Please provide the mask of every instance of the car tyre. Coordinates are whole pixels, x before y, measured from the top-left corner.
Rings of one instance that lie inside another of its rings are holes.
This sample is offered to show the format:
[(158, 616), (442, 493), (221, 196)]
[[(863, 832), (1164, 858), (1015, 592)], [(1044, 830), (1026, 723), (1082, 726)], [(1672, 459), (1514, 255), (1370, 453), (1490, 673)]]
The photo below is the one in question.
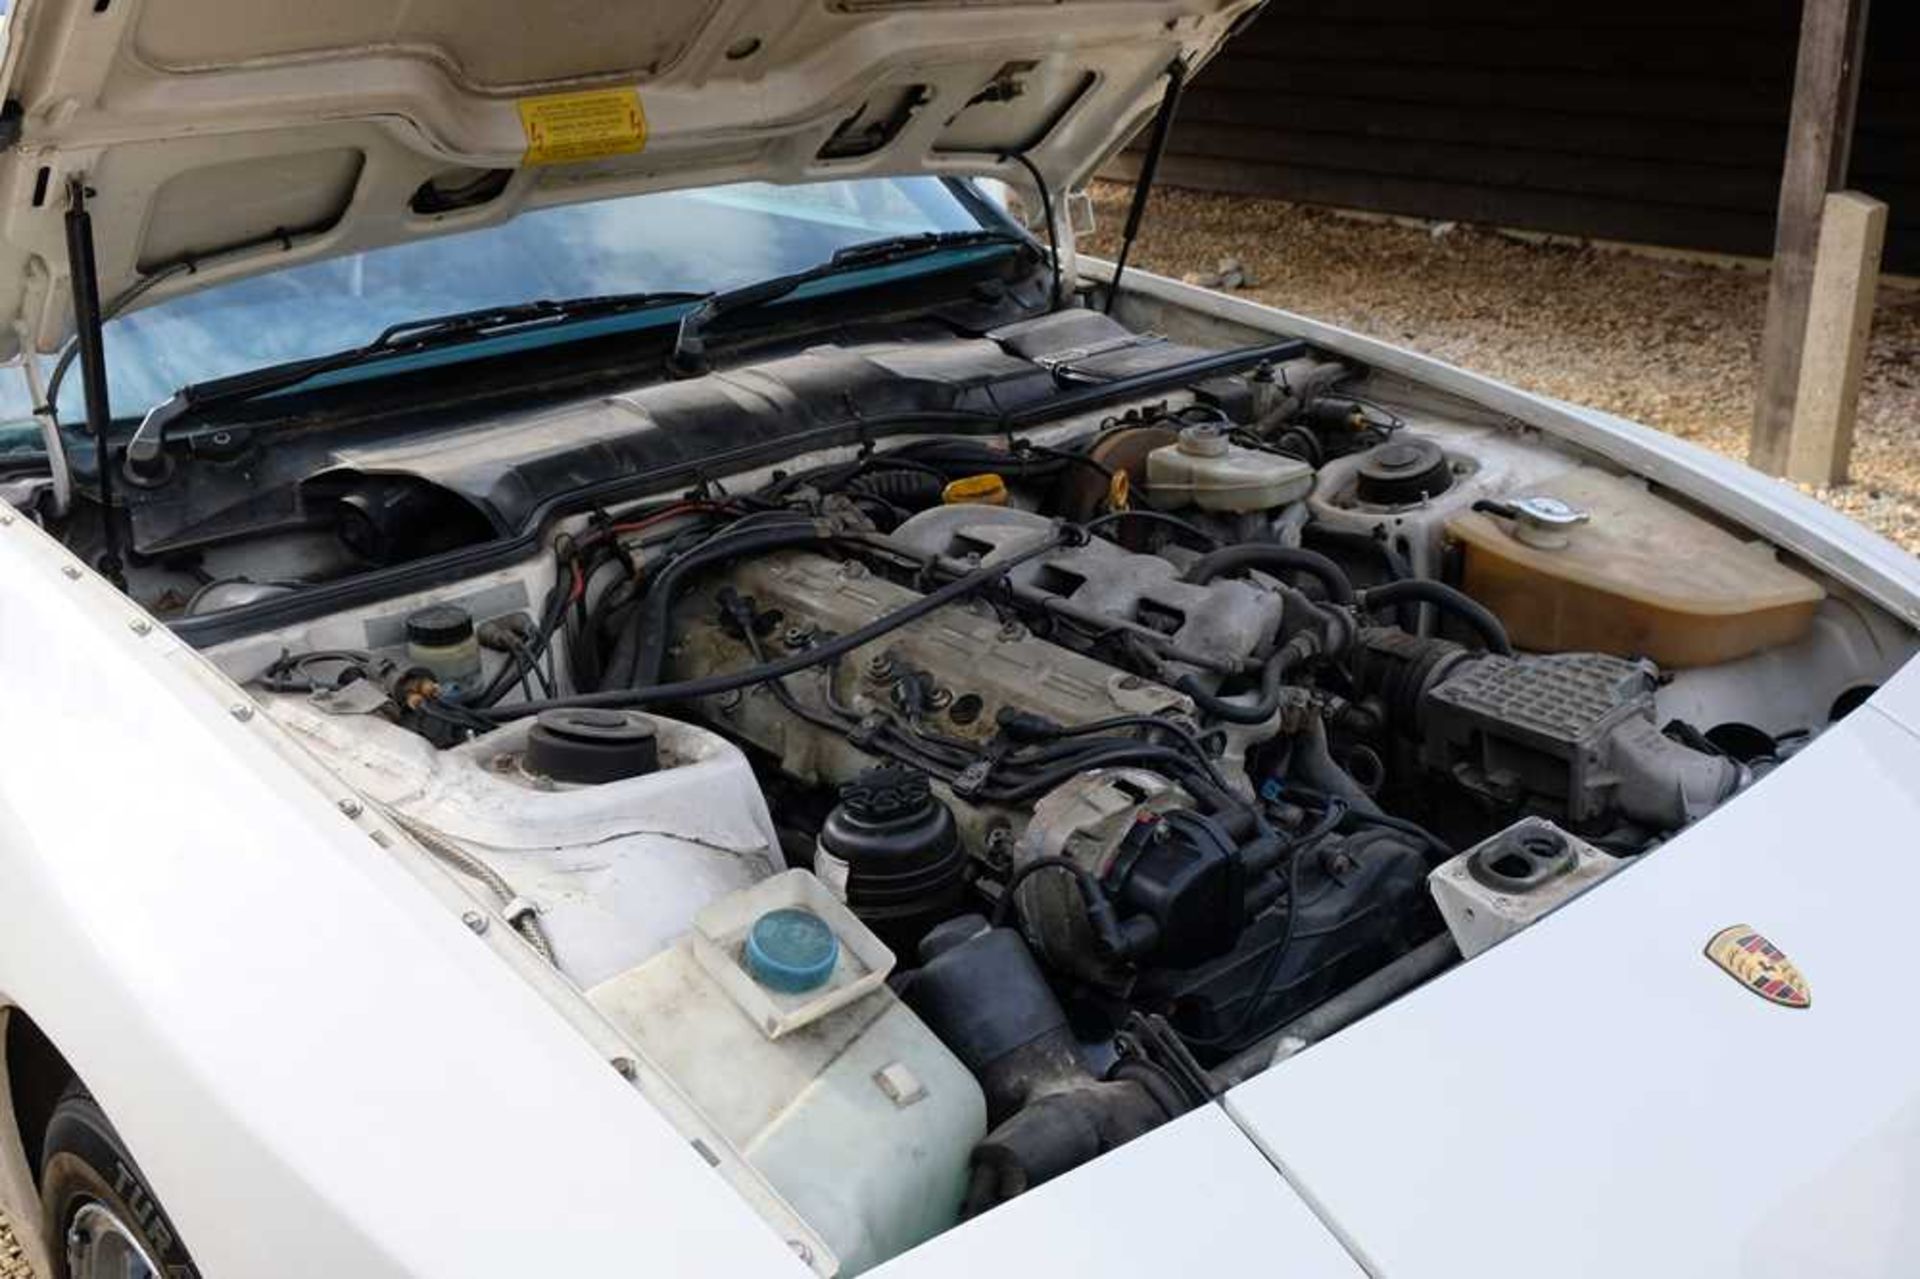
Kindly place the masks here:
[(76, 1083), (62, 1096), (51, 1117), (43, 1146), (40, 1184), (44, 1237), (52, 1254), (54, 1279), (94, 1279), (109, 1275), (134, 1279), (195, 1279), (199, 1274), (178, 1234), (127, 1147), (92, 1097)]

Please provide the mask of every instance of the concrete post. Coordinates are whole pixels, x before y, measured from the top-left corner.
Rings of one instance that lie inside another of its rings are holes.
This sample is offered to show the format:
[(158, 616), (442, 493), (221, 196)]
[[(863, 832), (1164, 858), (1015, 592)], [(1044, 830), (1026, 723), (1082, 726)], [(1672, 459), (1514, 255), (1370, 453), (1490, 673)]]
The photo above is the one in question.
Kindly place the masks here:
[(1822, 214), (1785, 475), (1795, 481), (1823, 488), (1844, 482), (1847, 478), (1860, 385), (1868, 343), (1885, 233), (1887, 205), (1860, 193), (1845, 191), (1827, 195)]

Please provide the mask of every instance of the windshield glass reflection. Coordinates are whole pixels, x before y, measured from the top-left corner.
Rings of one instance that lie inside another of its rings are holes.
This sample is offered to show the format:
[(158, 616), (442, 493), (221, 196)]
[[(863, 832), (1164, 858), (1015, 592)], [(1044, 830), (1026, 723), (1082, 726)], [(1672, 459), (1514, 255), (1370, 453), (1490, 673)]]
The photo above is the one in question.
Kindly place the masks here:
[[(729, 288), (814, 265), (846, 246), (888, 235), (972, 229), (981, 222), (942, 179), (914, 176), (782, 187), (756, 183), (681, 192), (664, 192), (530, 211), (502, 224), (277, 270), (189, 294), (120, 316), (104, 328), (110, 387), (115, 417), (137, 416), (182, 386), (360, 345), (399, 321), (533, 300), (645, 291), (706, 291)], [(31, 416), (24, 380), (16, 368), (0, 379), (0, 421)], [(71, 428), (84, 417), (77, 369), (70, 369), (58, 392), (60, 420)]]

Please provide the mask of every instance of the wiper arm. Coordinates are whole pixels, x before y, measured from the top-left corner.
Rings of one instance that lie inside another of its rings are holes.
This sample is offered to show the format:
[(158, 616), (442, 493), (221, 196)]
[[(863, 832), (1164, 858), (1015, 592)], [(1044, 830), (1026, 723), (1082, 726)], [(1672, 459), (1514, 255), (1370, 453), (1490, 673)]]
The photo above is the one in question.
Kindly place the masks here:
[(1025, 238), (1010, 231), (983, 228), (954, 231), (910, 233), (861, 242), (837, 250), (826, 265), (832, 272), (861, 268), (925, 255), (934, 252), (979, 246), (1010, 245), (1030, 246)]
[(877, 266), (963, 248), (999, 245), (1033, 247), (1025, 237), (1005, 230), (984, 229), (908, 234), (862, 242), (839, 249), (827, 261), (803, 270), (708, 295), (701, 305), (683, 314), (667, 366), (678, 377), (694, 376), (707, 371), (704, 329), (723, 315), (756, 307), (785, 296), (807, 283)]
[(390, 326), (365, 345), (183, 387), (147, 413), (129, 441), (125, 453), (125, 472), (134, 482), (153, 483), (165, 476), (165, 436), (171, 425), (186, 415), (218, 404), (240, 402), (294, 387), (324, 374), (372, 361), (464, 343), (510, 331), (705, 299), (709, 294), (682, 290), (585, 296), (562, 300), (539, 300), (404, 321)]

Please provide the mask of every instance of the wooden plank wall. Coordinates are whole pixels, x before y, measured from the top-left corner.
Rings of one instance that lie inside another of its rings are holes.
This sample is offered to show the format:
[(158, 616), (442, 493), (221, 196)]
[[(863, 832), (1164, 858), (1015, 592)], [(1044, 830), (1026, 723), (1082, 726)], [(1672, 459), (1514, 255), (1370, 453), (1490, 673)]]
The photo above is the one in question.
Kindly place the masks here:
[[(1192, 80), (1161, 172), (1163, 183), (1371, 210), (1742, 254), (1770, 254), (1791, 92), (1800, 0), (1624, 0), (1574, 5), (1538, 0), (1272, 0), (1263, 14)], [(1875, 0), (1850, 184), (1891, 204), (1886, 269), (1920, 274), (1920, 0)], [(1138, 149), (1116, 158), (1109, 175), (1132, 176)]]

